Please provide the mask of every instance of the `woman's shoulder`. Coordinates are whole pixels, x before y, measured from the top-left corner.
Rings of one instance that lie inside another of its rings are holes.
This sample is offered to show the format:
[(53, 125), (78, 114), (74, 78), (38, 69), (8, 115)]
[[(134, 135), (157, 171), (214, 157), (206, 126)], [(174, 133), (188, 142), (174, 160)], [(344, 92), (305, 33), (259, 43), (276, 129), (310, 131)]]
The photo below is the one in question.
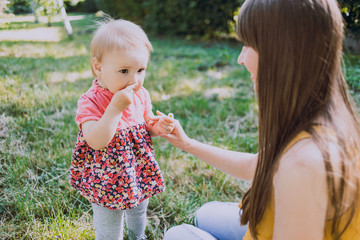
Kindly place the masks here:
[(300, 140), (293, 144), (281, 157), (279, 161), (279, 164), (274, 176), (274, 186), (275, 190), (280, 188), (285, 189), (294, 187), (300, 189), (305, 192), (310, 189), (319, 190), (319, 187), (323, 188), (326, 183), (326, 171), (321, 150), (319, 148), (310, 135), (309, 137)]
[[(274, 229), (274, 235), (289, 236), (298, 232), (300, 225), (314, 233), (320, 229), (324, 229), (324, 221), (327, 209), (327, 193), (326, 172), (321, 151), (311, 136), (300, 140), (294, 144), (282, 155), (276, 172), (273, 179), (275, 211), (275, 222), (277, 223)], [(318, 232), (319, 236), (323, 233)]]
[(323, 159), (321, 151), (315, 142), (311, 137), (310, 137), (299, 140), (295, 143), (284, 153), (280, 159), (279, 164), (278, 171), (281, 171), (291, 169), (296, 170), (300, 168), (312, 169), (316, 169), (317, 173), (321, 168), (324, 168)]
[[(292, 142), (290, 147), (286, 149), (286, 150), (280, 159), (278, 168), (276, 173), (280, 173), (280, 174), (284, 171), (288, 171), (290, 170), (295, 172), (302, 171), (314, 172), (315, 175), (319, 175), (323, 176), (326, 174), (324, 160), (324, 156), (322, 151), (319, 146), (315, 141), (310, 134), (304, 133), (302, 137), (296, 139)], [(340, 162), (339, 147), (336, 143), (335, 139), (330, 140), (326, 142), (327, 146), (323, 146), (326, 151), (327, 160), (334, 166), (335, 172), (339, 162)]]
[(284, 194), (289, 195), (289, 191), (295, 190), (299, 192), (295, 194), (303, 195), (311, 198), (316, 194), (315, 200), (320, 203), (325, 203), (327, 198), (327, 172), (326, 172), (324, 156), (326, 157), (332, 166), (334, 174), (340, 174), (341, 169), (340, 166), (340, 157), (338, 145), (330, 141), (327, 143), (325, 156), (310, 134), (308, 137), (302, 139), (293, 144), (280, 158), (278, 167), (274, 175), (273, 182), (275, 192), (283, 196)]

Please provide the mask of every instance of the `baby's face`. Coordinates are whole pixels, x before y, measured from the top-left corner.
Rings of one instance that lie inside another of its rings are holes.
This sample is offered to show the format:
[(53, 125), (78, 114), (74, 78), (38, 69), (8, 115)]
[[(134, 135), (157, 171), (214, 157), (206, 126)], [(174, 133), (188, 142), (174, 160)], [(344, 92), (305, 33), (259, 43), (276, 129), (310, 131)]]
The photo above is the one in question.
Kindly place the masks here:
[(101, 68), (101, 72), (99, 78), (100, 85), (108, 89), (113, 93), (123, 89), (130, 85), (135, 84), (134, 92), (138, 91), (142, 87), (144, 80), (149, 57), (149, 51), (145, 46), (141, 46), (130, 50), (116, 50), (110, 51), (103, 55), (102, 61), (100, 62)]

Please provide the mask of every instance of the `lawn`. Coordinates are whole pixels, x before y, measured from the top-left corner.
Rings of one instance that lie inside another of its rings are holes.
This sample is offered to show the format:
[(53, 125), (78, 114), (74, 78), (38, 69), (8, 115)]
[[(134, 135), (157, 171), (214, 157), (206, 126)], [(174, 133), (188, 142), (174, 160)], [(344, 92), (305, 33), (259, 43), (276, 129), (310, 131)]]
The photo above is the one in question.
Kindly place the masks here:
[[(23, 20), (0, 24), (0, 214), (0, 239), (94, 239), (94, 232), (92, 228), (92, 211), (89, 203), (69, 185), (69, 166), (78, 129), (74, 121), (77, 100), (91, 85), (92, 79), (89, 60), (89, 47), (94, 17), (90, 15), (82, 15), (71, 22), (74, 29), (74, 36), (70, 38), (66, 36), (61, 22), (54, 23), (52, 27), (47, 28), (45, 23), (36, 24)], [(179, 119), (188, 135), (200, 141), (233, 150), (257, 152), (257, 116), (256, 99), (248, 73), (244, 67), (235, 64), (242, 45), (235, 42), (203, 42), (187, 41), (174, 38), (161, 38), (150, 36), (154, 48), (144, 84), (151, 94), (154, 110), (158, 109), (166, 113), (171, 112)], [(192, 223), (195, 210), (204, 203), (213, 200), (239, 202), (249, 184), (226, 175), (188, 154), (173, 147), (164, 139), (154, 138), (157, 159), (163, 172), (167, 189), (149, 200), (147, 236), (151, 239), (161, 239), (164, 232), (173, 225), (184, 223)], [(344, 61), (352, 94), (360, 107), (359, 64), (360, 60), (358, 56), (346, 55)]]

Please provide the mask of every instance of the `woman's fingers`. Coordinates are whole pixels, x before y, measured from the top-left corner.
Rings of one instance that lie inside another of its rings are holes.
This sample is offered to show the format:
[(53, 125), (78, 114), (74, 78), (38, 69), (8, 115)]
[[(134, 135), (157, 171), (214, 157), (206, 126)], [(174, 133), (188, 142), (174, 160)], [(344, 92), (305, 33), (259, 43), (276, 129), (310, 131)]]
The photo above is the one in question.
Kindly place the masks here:
[(174, 121), (174, 114), (172, 113), (170, 113), (167, 115), (158, 110), (157, 109), (156, 114), (157, 114), (159, 118), (163, 118), (166, 122), (171, 123), (175, 122)]

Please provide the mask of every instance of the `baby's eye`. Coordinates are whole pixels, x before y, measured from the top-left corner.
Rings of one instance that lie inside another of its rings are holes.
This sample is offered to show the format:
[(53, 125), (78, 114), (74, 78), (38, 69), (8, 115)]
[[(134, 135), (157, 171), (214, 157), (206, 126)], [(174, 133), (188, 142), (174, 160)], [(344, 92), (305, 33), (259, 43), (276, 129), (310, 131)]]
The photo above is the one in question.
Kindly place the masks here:
[(122, 69), (120, 70), (119, 71), (119, 72), (124, 74), (127, 73), (128, 73), (128, 69)]
[(145, 71), (145, 68), (142, 68), (137, 71), (140, 73), (142, 72)]

